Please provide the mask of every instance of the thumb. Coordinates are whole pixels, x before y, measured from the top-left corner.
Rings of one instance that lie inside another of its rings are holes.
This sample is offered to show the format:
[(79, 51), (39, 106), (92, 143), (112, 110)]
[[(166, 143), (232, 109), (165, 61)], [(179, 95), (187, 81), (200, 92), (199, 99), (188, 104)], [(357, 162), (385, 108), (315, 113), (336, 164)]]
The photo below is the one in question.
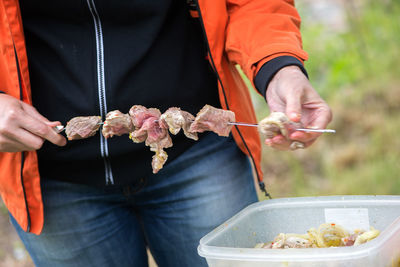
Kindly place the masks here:
[(295, 122), (299, 122), (301, 118), (302, 104), (301, 100), (302, 98), (302, 91), (294, 90), (287, 95), (286, 102), (286, 114), (290, 120)]

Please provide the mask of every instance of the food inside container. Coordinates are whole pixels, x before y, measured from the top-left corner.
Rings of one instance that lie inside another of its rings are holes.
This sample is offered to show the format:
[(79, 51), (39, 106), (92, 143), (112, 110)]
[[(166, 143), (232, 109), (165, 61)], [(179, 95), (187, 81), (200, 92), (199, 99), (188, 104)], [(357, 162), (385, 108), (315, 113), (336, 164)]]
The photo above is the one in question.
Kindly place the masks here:
[(277, 249), (300, 248), (324, 248), (333, 247), (356, 246), (363, 244), (376, 238), (381, 232), (371, 226), (370, 230), (356, 229), (352, 232), (347, 231), (345, 228), (335, 223), (324, 223), (319, 226), (318, 229), (314, 228), (310, 228), (305, 234), (300, 234), (288, 233), (290, 234), (281, 233), (272, 241), (264, 243), (257, 243), (254, 248)]
[[(398, 266), (400, 255), (400, 196), (332, 196), (324, 197), (291, 198), (268, 200), (250, 205), (201, 239), (198, 251), (201, 256), (205, 257), (209, 266), (228, 267), (246, 266), (259, 267), (263, 266), (274, 267), (282, 266), (297, 267), (345, 267), (349, 266), (374, 267)], [(272, 240), (281, 233), (306, 233), (309, 229), (327, 223), (334, 223), (340, 225), (346, 230), (357, 229), (368, 229), (372, 226), (380, 231), (379, 236), (365, 243), (356, 246), (300, 249), (296, 248), (280, 249), (274, 249), (254, 248), (256, 244)]]

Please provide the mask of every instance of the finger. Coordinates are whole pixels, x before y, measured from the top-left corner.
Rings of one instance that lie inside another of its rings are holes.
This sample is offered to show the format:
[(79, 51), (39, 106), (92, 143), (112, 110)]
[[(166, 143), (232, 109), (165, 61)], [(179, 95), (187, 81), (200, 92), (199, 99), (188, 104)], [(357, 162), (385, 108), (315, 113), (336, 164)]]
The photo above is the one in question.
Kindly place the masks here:
[(61, 135), (57, 133), (53, 129), (53, 128), (46, 124), (40, 120), (39, 120), (34, 117), (26, 116), (22, 116), (21, 120), (20, 121), (20, 127), (34, 134), (47, 140), (56, 145), (60, 146), (64, 146), (66, 143), (66, 139)]
[(294, 89), (291, 94), (288, 95), (286, 99), (286, 114), (290, 120), (294, 121), (295, 122), (299, 122), (301, 118), (302, 102), (301, 104), (302, 98), (302, 94), (303, 90), (295, 89)]
[(43, 144), (44, 139), (29, 132), (21, 128), (19, 128), (11, 132), (3, 131), (3, 135), (1, 136), (2, 150), (3, 151), (11, 152), (26, 151), (36, 150), (40, 149)]
[(0, 152), (20, 152), (25, 150), (25, 146), (22, 144), (3, 135), (1, 135), (0, 138)]
[(316, 115), (314, 120), (309, 123), (310, 124), (305, 126), (308, 128), (321, 129), (325, 129), (329, 123), (332, 119), (332, 113), (329, 107), (328, 106), (324, 106), (315, 111)]
[(277, 135), (279, 136), (276, 136), (271, 139), (266, 139), (265, 141), (266, 145), (267, 145), (275, 149), (282, 150), (288, 150), (291, 142), (285, 138), (281, 135)]
[(318, 139), (314, 139), (308, 142), (302, 142), (303, 146), (302, 149), (304, 149), (309, 147)]
[(308, 142), (305, 142), (304, 144), (304, 148), (306, 148), (312, 145), (317, 139), (315, 139)]
[(57, 121), (52, 121), (45, 124), (52, 128), (54, 128), (54, 127), (62, 125), (61, 122)]
[(285, 145), (290, 144), (290, 141), (283, 136), (282, 135), (278, 135), (272, 138), (272, 143), (278, 145)]
[(292, 140), (299, 141), (303, 143), (305, 143), (318, 138), (318, 137), (322, 135), (321, 133), (310, 133), (298, 131), (295, 131), (288, 137)]
[(269, 146), (274, 149), (282, 151), (286, 151), (290, 149), (290, 147), (289, 146), (285, 144), (286, 145), (272, 144)]

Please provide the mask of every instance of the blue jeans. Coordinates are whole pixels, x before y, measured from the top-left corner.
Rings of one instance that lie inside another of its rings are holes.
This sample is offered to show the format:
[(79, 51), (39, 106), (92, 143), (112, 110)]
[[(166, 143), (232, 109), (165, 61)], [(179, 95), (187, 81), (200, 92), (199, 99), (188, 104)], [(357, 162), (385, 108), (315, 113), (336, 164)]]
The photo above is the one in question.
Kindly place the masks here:
[(146, 186), (137, 190), (133, 187), (122, 190), (110, 190), (52, 180), (43, 180), (42, 185), (45, 215), (43, 232), (39, 236), (24, 232), (11, 216), (12, 222), (36, 265), (41, 267), (74, 266), (134, 266), (147, 266), (146, 246), (149, 248), (155, 260), (160, 267), (167, 266), (175, 267), (180, 266), (207, 266), (206, 261), (197, 254), (199, 239), (249, 204), (257, 201), (251, 167), (248, 159), (237, 147), (231, 137), (227, 138), (219, 137), (214, 134), (203, 135), (200, 141), (159, 172), (148, 179)]

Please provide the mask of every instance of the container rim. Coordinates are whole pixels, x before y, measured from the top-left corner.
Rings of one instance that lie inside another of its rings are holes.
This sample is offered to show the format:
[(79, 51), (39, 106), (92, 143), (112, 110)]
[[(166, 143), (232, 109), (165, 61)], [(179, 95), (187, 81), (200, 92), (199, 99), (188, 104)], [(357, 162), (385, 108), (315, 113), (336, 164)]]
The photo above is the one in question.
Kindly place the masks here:
[(351, 259), (358, 258), (369, 255), (384, 245), (384, 244), (395, 232), (400, 231), (400, 216), (383, 231), (376, 239), (372, 240), (365, 244), (355, 247), (310, 248), (306, 251), (310, 253), (305, 254), (303, 249), (268, 250), (264, 249), (221, 247), (206, 245), (211, 241), (219, 234), (229, 229), (232, 222), (240, 219), (249, 213), (266, 209), (272, 209), (286, 207), (294, 207), (312, 204), (315, 207), (334, 205), (345, 201), (347, 205), (367, 204), (377, 206), (384, 204), (387, 205), (400, 205), (400, 196), (388, 195), (340, 195), (336, 196), (300, 197), (292, 198), (284, 198), (262, 201), (250, 205), (245, 208), (202, 238), (198, 247), (198, 254), (203, 257), (213, 259), (235, 260), (256, 261), (264, 260), (273, 261), (286, 261), (289, 259), (294, 262), (323, 260), (324, 261), (346, 260)]

